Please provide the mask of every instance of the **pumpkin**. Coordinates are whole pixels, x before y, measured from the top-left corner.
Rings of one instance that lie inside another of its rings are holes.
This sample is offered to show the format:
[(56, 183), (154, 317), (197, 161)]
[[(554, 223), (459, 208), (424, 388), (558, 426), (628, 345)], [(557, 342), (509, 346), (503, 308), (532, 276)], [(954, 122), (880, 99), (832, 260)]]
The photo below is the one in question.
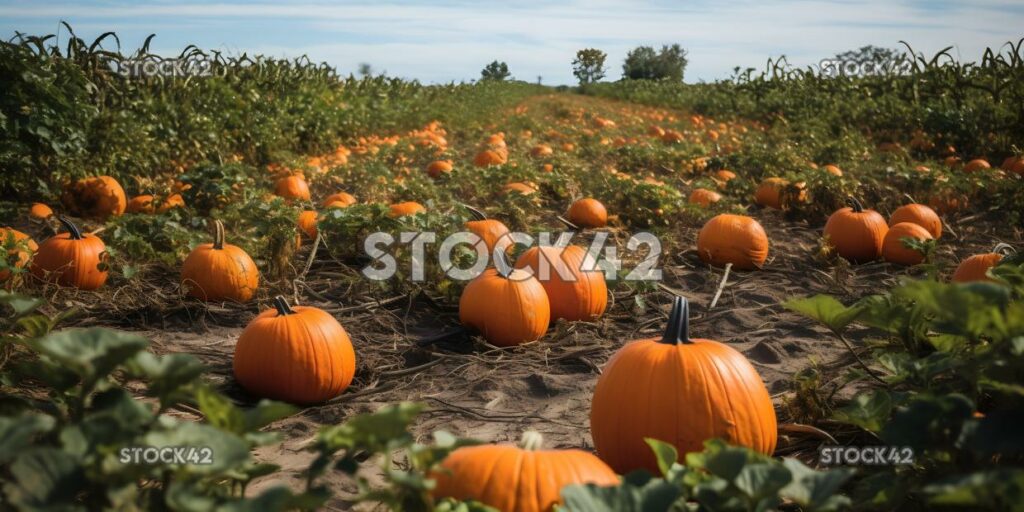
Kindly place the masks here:
[(282, 296), (274, 299), (274, 307), (262, 312), (247, 325), (237, 341), (233, 358), (234, 377), (248, 392), (256, 396), (300, 404), (308, 404), (322, 402), (338, 396), (349, 386), (355, 374), (356, 358), (350, 338), (341, 324), (328, 313), (315, 307), (289, 306)]
[(556, 505), (561, 503), (560, 492), (565, 486), (591, 483), (602, 486), (616, 485), (620, 481), (615, 472), (593, 454), (576, 449), (558, 450), (541, 450), (542, 436), (536, 432), (524, 432), (520, 446), (500, 444), (492, 444), (460, 447), (449, 454), (432, 475), (437, 485), (431, 492), (435, 498), (452, 498), (465, 501), (471, 499), (505, 512), (545, 512), (553, 510)]
[(126, 209), (126, 213), (141, 214), (151, 214), (155, 212), (154, 203), (155, 199), (153, 195), (144, 194), (132, 197), (128, 203)]
[(322, 203), (322, 206), (333, 208), (344, 208), (356, 203), (357, 203), (357, 199), (349, 193), (343, 192), (332, 194), (326, 197)]
[(548, 156), (553, 154), (553, 149), (548, 145), (544, 144), (540, 144), (533, 147), (530, 152), (531, 156), (535, 157), (539, 157)]
[(289, 201), (297, 200), (306, 201), (310, 200), (310, 192), (307, 184), (304, 178), (300, 175), (295, 175), (287, 176), (280, 179), (276, 182), (275, 190), (275, 194), (280, 197), (284, 198)]
[(688, 305), (684, 298), (676, 296), (663, 337), (628, 342), (606, 364), (598, 380), (593, 396), (590, 417), (591, 434), (599, 457), (621, 475), (640, 468), (659, 473), (655, 458), (644, 438), (653, 438), (673, 444), (681, 454), (701, 451), (705, 440), (717, 437), (767, 455), (773, 454), (777, 441), (777, 421), (770, 396), (756, 370), (741, 353), (723, 343), (706, 339), (689, 339)]
[(464, 225), (465, 229), (477, 235), (483, 242), (487, 248), (489, 253), (493, 252), (498, 241), (510, 233), (509, 228), (500, 221), (492, 219), (487, 219), (483, 212), (467, 205), (463, 205), (469, 210), (476, 220), (467, 221)]
[(106, 282), (108, 275), (106, 264), (107, 255), (103, 241), (93, 234), (83, 234), (69, 219), (58, 215), (58, 220), (67, 231), (50, 238), (40, 244), (29, 268), (34, 276), (65, 286), (75, 287), (84, 290), (94, 290), (100, 288)]
[(72, 212), (86, 217), (103, 218), (122, 215), (125, 211), (127, 206), (127, 200), (124, 190), (116, 180), (109, 176), (100, 176), (80, 180), (72, 184), (65, 192), (62, 199), (66, 207)]
[(26, 234), (12, 228), (6, 227), (0, 229), (0, 248), (4, 249), (6, 253), (6, 266), (0, 269), (0, 282), (7, 281), (11, 274), (11, 269), (23, 269), (33, 255), (39, 248), (35, 241)]
[(721, 214), (712, 218), (703, 226), (698, 235), (697, 246), (699, 257), (706, 263), (717, 266), (723, 266), (731, 262), (736, 269), (748, 270), (762, 267), (767, 258), (769, 245), (767, 235), (762, 226), (754, 219), (747, 216), (731, 214)]
[(425, 207), (417, 202), (410, 201), (389, 205), (389, 217), (396, 218), (409, 215), (415, 215), (426, 211)]
[(937, 239), (941, 237), (943, 227), (941, 220), (936, 212), (928, 206), (922, 204), (912, 203), (901, 206), (894, 211), (890, 217), (889, 226), (902, 222), (910, 222), (918, 225), (924, 228), (930, 233), (933, 238)]
[(47, 205), (42, 203), (33, 203), (30, 208), (29, 213), (30, 218), (36, 220), (45, 220), (54, 215), (51, 208)]
[(179, 194), (173, 194), (164, 199), (164, 200), (158, 208), (156, 213), (164, 213), (172, 209), (184, 207), (185, 203), (183, 197)]
[(535, 193), (536, 189), (532, 186), (528, 184), (520, 182), (513, 182), (506, 184), (503, 188), (503, 193), (508, 194), (513, 193), (517, 193), (523, 195), (531, 195)]
[(1012, 252), (1012, 247), (1006, 244), (1000, 243), (989, 253), (975, 254), (965, 259), (959, 264), (952, 277), (952, 282), (963, 283), (981, 281), (988, 281), (990, 282), (995, 281), (987, 275), (988, 270), (1001, 262), (1004, 256), (1001, 251)]
[(905, 265), (914, 265), (924, 262), (925, 256), (922, 252), (906, 247), (903, 243), (903, 238), (910, 238), (921, 241), (934, 239), (924, 227), (908, 222), (901, 222), (891, 226), (883, 241), (882, 257), (887, 261)]
[(551, 307), (544, 287), (529, 271), (511, 268), (502, 251), (494, 251), (495, 267), (488, 268), (465, 287), (460, 298), (459, 315), (461, 323), (479, 330), (488, 342), (499, 347), (513, 346), (537, 340), (545, 333), (550, 323)]
[(474, 159), (474, 165), (478, 167), (484, 167), (496, 165), (501, 165), (507, 163), (507, 156), (497, 150), (489, 149), (478, 152)]
[(854, 263), (863, 263), (877, 260), (881, 254), (883, 241), (888, 229), (885, 219), (877, 212), (873, 210), (865, 210), (859, 201), (851, 197), (847, 199), (851, 206), (842, 208), (833, 213), (828, 219), (824, 228), (824, 235), (827, 239), (829, 245), (833, 247), (840, 256)]
[(832, 164), (824, 165), (824, 170), (830, 174), (839, 177), (843, 176), (843, 171), (837, 166)]
[(317, 222), (317, 212), (314, 210), (305, 210), (299, 214), (297, 224), (301, 232), (305, 234), (311, 239), (316, 239), (318, 233)]
[(968, 173), (972, 173), (992, 168), (988, 161), (981, 159), (975, 159), (968, 162), (963, 168), (964, 172)]
[(718, 193), (704, 188), (698, 188), (693, 190), (689, 197), (689, 202), (703, 207), (707, 207), (721, 200), (722, 196)]
[(525, 251), (515, 263), (516, 268), (522, 269), (529, 268), (542, 285), (547, 295), (551, 310), (551, 319), (562, 318), (571, 321), (590, 321), (602, 316), (607, 306), (607, 287), (603, 273), (588, 256), (586, 249), (579, 246), (569, 246), (562, 248), (547, 246), (542, 247), (538, 246)]
[(452, 162), (449, 160), (436, 160), (427, 165), (426, 172), (432, 178), (438, 178), (443, 174), (447, 174), (451, 172), (453, 168)]
[(782, 205), (782, 190), (790, 183), (783, 178), (771, 177), (762, 181), (756, 190), (755, 195), (755, 203), (761, 206), (777, 209), (781, 209)]
[(604, 227), (607, 223), (607, 212), (605, 206), (600, 202), (593, 198), (582, 198), (572, 203), (567, 213), (568, 220), (579, 227), (590, 228)]
[(188, 288), (188, 295), (201, 300), (214, 302), (228, 300), (239, 302), (245, 302), (252, 298), (259, 285), (259, 273), (255, 263), (244, 250), (237, 246), (225, 243), (224, 225), (218, 219), (215, 223), (215, 234), (213, 243), (202, 244), (193, 249), (184, 261), (181, 272), (181, 284)]

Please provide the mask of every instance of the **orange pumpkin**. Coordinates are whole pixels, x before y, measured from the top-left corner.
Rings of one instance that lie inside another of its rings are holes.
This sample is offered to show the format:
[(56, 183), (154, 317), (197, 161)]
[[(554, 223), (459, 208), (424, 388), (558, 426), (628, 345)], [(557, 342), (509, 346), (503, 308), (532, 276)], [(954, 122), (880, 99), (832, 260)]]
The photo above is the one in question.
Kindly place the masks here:
[(539, 280), (547, 295), (551, 309), (551, 319), (562, 318), (571, 321), (590, 321), (600, 317), (607, 307), (607, 287), (603, 273), (588, 256), (586, 249), (579, 246), (568, 246), (563, 249), (549, 246), (529, 248), (517, 259), (515, 266), (519, 269), (529, 268), (535, 277)]
[(325, 207), (338, 208), (344, 208), (356, 203), (357, 203), (357, 199), (349, 193), (343, 192), (332, 194), (325, 198), (321, 205)]
[(310, 200), (310, 192), (307, 184), (304, 178), (298, 174), (284, 177), (278, 180), (275, 187), (275, 194), (289, 201), (297, 200), (304, 201)]
[(906, 265), (914, 265), (924, 262), (925, 256), (922, 252), (906, 247), (903, 243), (903, 238), (912, 238), (920, 241), (933, 239), (930, 233), (924, 228), (916, 224), (908, 222), (901, 222), (891, 226), (883, 241), (882, 255), (886, 261)]
[(975, 159), (968, 162), (963, 168), (964, 172), (968, 173), (972, 173), (984, 170), (991, 169), (991, 166), (987, 160), (981, 159)]
[(725, 189), (728, 185), (731, 180), (736, 178), (736, 174), (729, 170), (723, 169), (715, 172), (715, 177), (717, 178), (718, 184), (719, 189)]
[(350, 338), (340, 323), (328, 313), (317, 308), (300, 306), (290, 307), (281, 296), (274, 298), (274, 308), (263, 311), (246, 326), (236, 344), (233, 360), (234, 375), (243, 388), (253, 395), (300, 404), (308, 404), (322, 402), (338, 396), (349, 386), (355, 374), (356, 358)]
[(487, 219), (483, 212), (475, 208), (463, 205), (469, 210), (476, 220), (467, 221), (464, 225), (466, 229), (480, 237), (487, 249), (488, 253), (493, 252), (496, 245), (501, 239), (510, 233), (509, 228), (500, 221), (492, 219)]
[(865, 210), (859, 201), (851, 197), (847, 199), (851, 206), (839, 209), (830, 216), (824, 228), (824, 235), (827, 239), (829, 244), (834, 247), (838, 255), (854, 263), (863, 263), (877, 260), (881, 254), (883, 241), (888, 227), (882, 215), (873, 210)]
[(717, 266), (723, 266), (731, 262), (736, 269), (746, 270), (760, 268), (767, 259), (769, 244), (767, 235), (762, 226), (754, 219), (747, 216), (731, 214), (720, 214), (709, 220), (699, 232), (697, 243), (699, 257), (706, 263)]
[(213, 243), (202, 244), (193, 249), (183, 263), (181, 274), (182, 285), (188, 289), (188, 295), (201, 300), (213, 302), (229, 300), (239, 302), (245, 302), (252, 298), (259, 285), (259, 273), (255, 263), (245, 251), (239, 247), (225, 243), (225, 235), (223, 225), (218, 219), (215, 223), (215, 235)]
[(573, 202), (567, 213), (568, 220), (579, 227), (590, 228), (604, 227), (607, 223), (607, 211), (604, 205), (594, 198), (583, 198)]
[(693, 190), (689, 197), (689, 202), (703, 207), (707, 207), (721, 200), (722, 198), (721, 194), (704, 188), (698, 188)]
[(42, 203), (33, 203), (30, 208), (29, 213), (30, 218), (37, 220), (45, 220), (54, 215), (51, 208), (47, 205)]
[(542, 439), (539, 433), (527, 431), (520, 446), (492, 444), (462, 447), (455, 450), (446, 457), (437, 471), (432, 475), (437, 483), (431, 494), (437, 498), (454, 498), (458, 500), (473, 500), (505, 512), (548, 512), (561, 503), (560, 492), (566, 486), (592, 483), (603, 486), (616, 485), (620, 479), (607, 465), (594, 455), (577, 449), (557, 450), (541, 450)]
[(153, 195), (144, 194), (142, 195), (134, 196), (128, 203), (126, 209), (126, 213), (151, 214), (155, 212), (154, 203), (155, 199)]
[(912, 203), (898, 207), (892, 214), (889, 221), (889, 226), (902, 222), (910, 222), (918, 225), (924, 228), (936, 239), (941, 237), (943, 227), (941, 220), (936, 212), (931, 208), (922, 204)]
[(528, 184), (520, 182), (513, 182), (506, 184), (503, 188), (503, 193), (508, 194), (513, 193), (517, 193), (523, 195), (531, 195), (535, 193), (536, 189), (532, 186)]
[(1000, 243), (989, 253), (975, 254), (961, 261), (952, 277), (953, 282), (963, 283), (979, 281), (995, 282), (987, 274), (988, 270), (1001, 262), (1004, 256), (1003, 252), (1013, 252), (1012, 247), (1004, 243)]
[(541, 283), (526, 270), (514, 269), (508, 264), (502, 251), (497, 251), (493, 254), (497, 267), (488, 268), (465, 287), (460, 298), (459, 315), (461, 323), (477, 329), (491, 344), (502, 347), (513, 346), (537, 340), (546, 332), (550, 322), (551, 307), (545, 290)]
[(453, 166), (451, 160), (439, 160), (429, 163), (426, 169), (427, 174), (432, 178), (438, 178), (443, 174), (448, 174), (453, 170)]
[(790, 183), (782, 178), (774, 177), (763, 180), (756, 190), (755, 195), (755, 203), (761, 206), (777, 209), (782, 209), (782, 191)]
[(644, 438), (653, 438), (673, 444), (681, 454), (701, 451), (706, 440), (716, 437), (770, 456), (777, 444), (777, 422), (771, 399), (758, 373), (742, 354), (724, 343), (706, 339), (690, 339), (688, 329), (688, 307), (685, 298), (676, 296), (664, 335), (660, 338), (643, 339), (627, 343), (606, 364), (599, 378), (594, 392), (590, 417), (591, 431), (598, 456), (621, 475), (640, 468), (658, 473), (657, 461)]
[(478, 167), (484, 167), (496, 165), (504, 165), (507, 161), (507, 156), (496, 150), (489, 149), (478, 152), (474, 159), (474, 165)]
[(426, 208), (417, 202), (409, 201), (405, 202), (389, 205), (389, 217), (396, 218), (426, 212)]
[(183, 197), (179, 194), (172, 194), (165, 199), (161, 204), (157, 210), (157, 213), (164, 213), (172, 209), (184, 207), (185, 203)]
[(8, 280), (12, 273), (11, 269), (23, 269), (38, 249), (38, 246), (34, 240), (26, 234), (12, 228), (6, 227), (0, 229), (0, 246), (6, 254), (6, 258), (3, 266), (0, 266), (0, 282), (4, 282)]
[(553, 149), (548, 145), (544, 144), (540, 144), (533, 147), (530, 152), (531, 156), (535, 157), (539, 157), (548, 156), (553, 154)]
[(103, 218), (122, 215), (125, 211), (127, 206), (127, 199), (123, 189), (115, 179), (109, 176), (100, 176), (80, 180), (72, 184), (65, 192), (62, 199), (66, 207), (72, 212), (86, 217)]
[(107, 255), (103, 241), (93, 234), (84, 234), (68, 219), (62, 216), (57, 216), (59, 221), (67, 231), (56, 235), (41, 243), (29, 267), (34, 276), (65, 286), (74, 287), (84, 290), (94, 290), (100, 288), (106, 282), (108, 275), (106, 264)]
[(297, 223), (300, 231), (305, 234), (311, 239), (316, 239), (318, 233), (317, 222), (317, 212), (314, 210), (305, 210), (299, 214)]
[(839, 177), (843, 176), (843, 171), (837, 166), (832, 164), (824, 165), (824, 170), (830, 174)]

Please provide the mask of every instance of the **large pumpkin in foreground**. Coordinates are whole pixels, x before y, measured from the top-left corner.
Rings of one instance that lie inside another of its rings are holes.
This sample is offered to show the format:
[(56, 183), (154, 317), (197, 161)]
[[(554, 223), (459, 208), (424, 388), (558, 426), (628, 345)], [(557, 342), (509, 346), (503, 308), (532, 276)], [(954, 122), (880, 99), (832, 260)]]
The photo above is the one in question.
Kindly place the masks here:
[(252, 395), (299, 404), (308, 404), (326, 401), (342, 393), (350, 384), (354, 376), (356, 364), (355, 355), (349, 336), (338, 321), (328, 313), (315, 307), (291, 306), (280, 296), (274, 299), (275, 307), (262, 312), (245, 327), (236, 344), (233, 360), (234, 374), (239, 383)]
[(182, 265), (181, 277), (182, 285), (188, 289), (188, 295), (202, 300), (215, 302), (229, 300), (239, 302), (245, 302), (252, 298), (259, 285), (259, 273), (255, 263), (241, 247), (226, 243), (223, 225), (218, 219), (215, 223), (215, 235), (213, 243), (202, 244), (193, 249)]
[(460, 500), (474, 500), (505, 512), (547, 512), (561, 502), (560, 493), (564, 486), (591, 483), (603, 486), (617, 485), (620, 480), (609, 467), (593, 454), (576, 449), (556, 450), (541, 450), (542, 437), (537, 432), (525, 432), (521, 446), (488, 444), (458, 448), (446, 457), (440, 467), (432, 475), (437, 482), (432, 494), (437, 498), (451, 497)]
[(768, 237), (762, 226), (753, 218), (741, 215), (729, 214), (721, 214), (709, 220), (699, 232), (697, 243), (698, 254), (703, 262), (716, 266), (724, 266), (731, 262), (736, 269), (747, 270), (760, 268), (767, 259), (769, 246)]
[(547, 294), (551, 309), (551, 319), (561, 318), (571, 321), (590, 321), (602, 316), (607, 306), (607, 287), (604, 274), (592, 260), (588, 260), (586, 248), (578, 246), (569, 246), (562, 248), (547, 246), (535, 246), (524, 252), (517, 260), (515, 266), (520, 269), (529, 268), (540, 282)]
[(58, 234), (40, 244), (30, 264), (31, 273), (35, 276), (65, 286), (74, 287), (84, 290), (94, 290), (100, 288), (106, 282), (108, 275), (106, 264), (107, 255), (104, 242), (98, 236), (88, 233), (83, 233), (68, 219), (62, 216), (57, 217), (67, 232)]
[(621, 475), (640, 468), (658, 473), (657, 461), (644, 438), (657, 439), (674, 445), (681, 454), (702, 451), (705, 439), (718, 438), (767, 454), (773, 453), (777, 440), (777, 423), (772, 401), (758, 373), (743, 355), (727, 345), (707, 339), (690, 339), (688, 332), (688, 308), (685, 299), (677, 296), (663, 337), (629, 342), (609, 360), (599, 379), (594, 393), (590, 418), (593, 441), (599, 456)]

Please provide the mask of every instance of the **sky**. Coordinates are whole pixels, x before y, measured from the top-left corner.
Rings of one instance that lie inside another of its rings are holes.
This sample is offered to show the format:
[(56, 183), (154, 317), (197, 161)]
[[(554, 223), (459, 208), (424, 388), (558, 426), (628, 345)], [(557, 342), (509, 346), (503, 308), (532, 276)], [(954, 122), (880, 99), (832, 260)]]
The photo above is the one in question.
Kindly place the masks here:
[(135, 50), (149, 34), (156, 33), (150, 50), (165, 55), (177, 54), (189, 44), (234, 54), (246, 52), (282, 57), (308, 56), (336, 67), (342, 74), (355, 73), (360, 63), (370, 63), (374, 71), (431, 84), (478, 79), (482, 67), (495, 59), (507, 62), (514, 78), (553, 85), (575, 83), (570, 66), (577, 49), (595, 47), (607, 52), (608, 79), (619, 79), (623, 57), (634, 46), (679, 43), (690, 52), (684, 81), (693, 82), (728, 78), (735, 66), (763, 69), (768, 58), (786, 55), (790, 63), (802, 66), (818, 63), (822, 58), (869, 44), (901, 49), (900, 39), (929, 55), (949, 45), (962, 60), (978, 61), (986, 47), (997, 47), (1024, 36), (1024, 0), (981, 0), (962, 2), (947, 0), (803, 0), (749, 1), (591, 0), (486, 2), (477, 0), (292, 2), (235, 0), (204, 2), (85, 1), (81, 2), (0, 0), (0, 36), (9, 41), (18, 32), (33, 35), (58, 34), (65, 42), (68, 34), (59, 21), (68, 21), (78, 36), (89, 41), (103, 32), (116, 31), (127, 54)]

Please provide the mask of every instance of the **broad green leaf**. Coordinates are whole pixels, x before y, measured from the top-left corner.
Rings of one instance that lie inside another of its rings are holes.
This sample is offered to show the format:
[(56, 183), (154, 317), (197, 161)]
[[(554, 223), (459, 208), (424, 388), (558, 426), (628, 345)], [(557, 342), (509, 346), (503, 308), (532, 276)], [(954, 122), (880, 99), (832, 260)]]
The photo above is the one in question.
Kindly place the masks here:
[(74, 459), (71, 455), (52, 447), (35, 447), (22, 452), (11, 464), (9, 469), (12, 479), (4, 485), (4, 492), (14, 507), (31, 510), (46, 509), (85, 510), (84, 506), (75, 504), (79, 492), (84, 488), (85, 480), (80, 462)]
[(777, 492), (793, 480), (790, 472), (784, 467), (774, 462), (769, 463), (755, 463), (745, 465), (733, 481), (735, 486), (754, 501), (760, 501), (767, 498), (776, 496)]
[(857, 394), (847, 405), (835, 411), (834, 420), (859, 426), (873, 432), (879, 432), (888, 420), (893, 406), (891, 396), (884, 390), (877, 389)]
[(646, 474), (642, 477), (636, 475), (617, 486), (601, 487), (592, 484), (567, 486), (561, 490), (565, 510), (580, 512), (662, 512), (670, 509), (673, 504), (682, 497), (681, 488)]
[(0, 304), (5, 304), (11, 307), (14, 311), (16, 316), (25, 315), (35, 310), (46, 302), (42, 300), (24, 295), (3, 290), (0, 290)]
[(817, 295), (812, 297), (793, 299), (783, 303), (784, 307), (821, 323), (834, 332), (842, 332), (851, 322), (855, 321), (862, 310), (859, 306), (846, 307), (833, 297), (824, 295)]
[(850, 499), (839, 494), (841, 487), (852, 477), (855, 472), (854, 468), (837, 468), (825, 471), (815, 471), (796, 459), (786, 458), (782, 462), (792, 475), (792, 481), (780, 491), (780, 495), (792, 500), (808, 511), (819, 511), (824, 512), (838, 510), (849, 505)]
[(13, 417), (0, 417), (0, 465), (4, 465), (11, 461), (16, 455), (32, 444), (30, 441), (38, 434), (48, 432), (53, 429), (55, 422), (53, 417), (40, 414), (29, 413)]
[(181, 388), (199, 379), (205, 369), (204, 365), (193, 356), (186, 354), (169, 354), (161, 356), (157, 356), (149, 352), (141, 352), (135, 357), (130, 366), (135, 373), (146, 378), (148, 386), (146, 394), (160, 398), (164, 405), (184, 399)]
[(176, 422), (160, 430), (152, 431), (143, 437), (143, 443), (147, 446), (158, 447), (186, 447), (209, 450), (210, 458), (209, 463), (187, 463), (181, 467), (188, 473), (199, 474), (216, 474), (243, 464), (249, 460), (249, 446), (240, 437), (211, 426), (185, 421), (187, 422)]
[(96, 379), (104, 377), (148, 346), (148, 341), (140, 336), (118, 331), (100, 328), (70, 329), (50, 334), (43, 338), (29, 342), (36, 350), (58, 362), (63, 366), (79, 375), (83, 380)]
[(678, 450), (672, 445), (653, 438), (645, 438), (644, 440), (651, 448), (656, 458), (659, 469), (663, 476), (667, 476), (678, 459)]

